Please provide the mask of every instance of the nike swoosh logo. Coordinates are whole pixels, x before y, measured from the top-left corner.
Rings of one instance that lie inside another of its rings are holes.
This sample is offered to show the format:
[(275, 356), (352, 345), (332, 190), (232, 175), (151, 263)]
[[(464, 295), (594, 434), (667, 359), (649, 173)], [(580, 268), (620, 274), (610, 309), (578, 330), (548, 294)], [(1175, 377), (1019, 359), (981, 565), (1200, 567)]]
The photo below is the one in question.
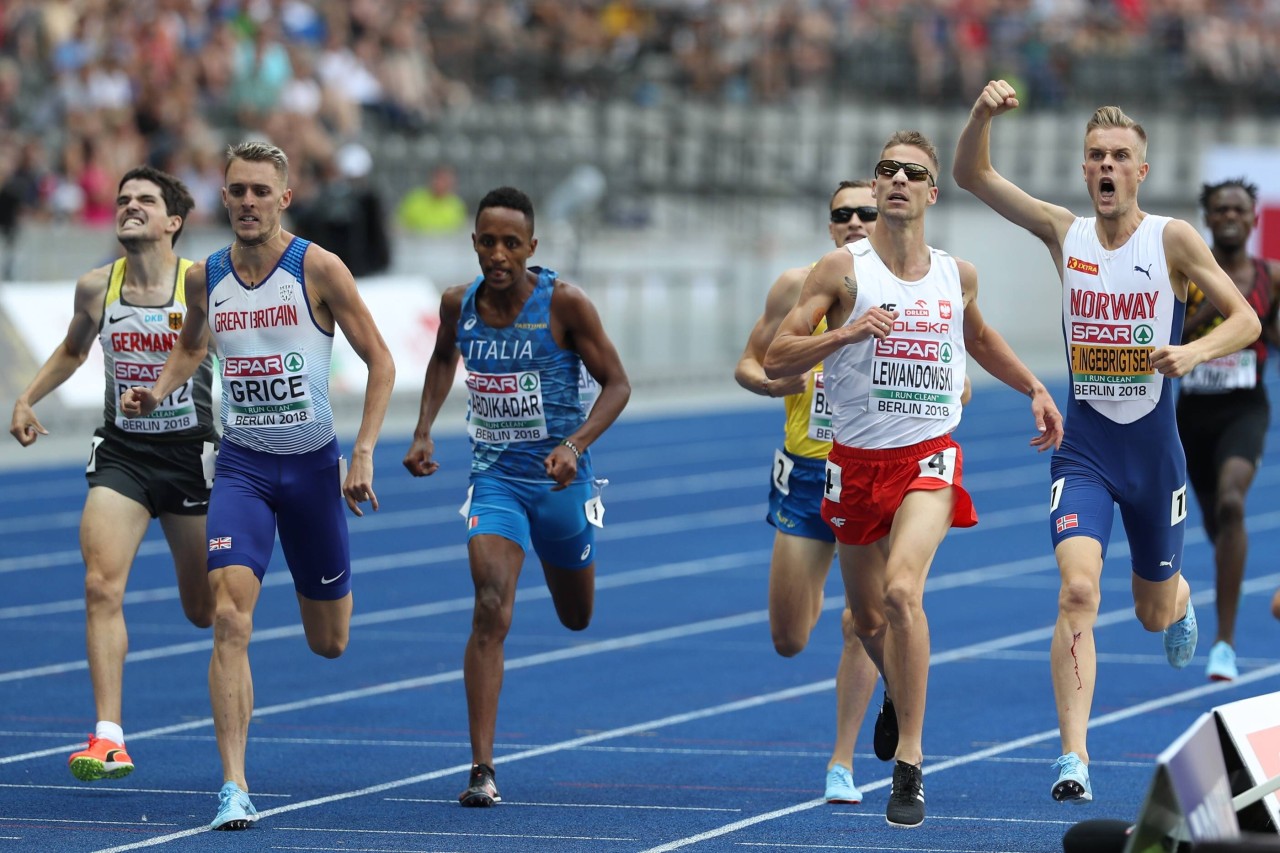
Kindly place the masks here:
[(320, 580), (321, 584), (327, 585), (332, 583), (340, 579), (345, 574), (345, 570), (332, 578), (326, 578), (322, 577)]
[(228, 297), (214, 303), (214, 308), (219, 307), (223, 304), (231, 300), (234, 297)]
[(130, 313), (117, 317), (113, 316), (109, 316), (108, 321), (109, 324), (114, 324), (135, 315), (133, 314), (136, 312), (130, 312)]
[(188, 499), (184, 498), (182, 504), (183, 506), (188, 508), (200, 506), (204, 506), (208, 504), (208, 500), (202, 501), (192, 501)]
[(108, 750), (105, 756), (105, 763), (109, 763), (114, 762), (117, 756), (121, 750), (111, 749), (113, 750)]

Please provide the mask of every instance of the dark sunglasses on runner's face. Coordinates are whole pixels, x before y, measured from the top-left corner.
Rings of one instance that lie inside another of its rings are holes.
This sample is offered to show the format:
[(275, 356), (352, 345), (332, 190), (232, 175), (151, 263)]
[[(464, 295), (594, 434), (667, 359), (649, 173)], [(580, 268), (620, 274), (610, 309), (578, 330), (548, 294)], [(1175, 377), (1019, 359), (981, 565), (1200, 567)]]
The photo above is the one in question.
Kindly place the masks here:
[(933, 182), (933, 175), (927, 167), (919, 164), (902, 162), (890, 159), (885, 159), (876, 164), (875, 171), (877, 175), (889, 178), (895, 177), (899, 170), (904, 171), (908, 180), (914, 182), (927, 181)]
[(848, 223), (855, 214), (861, 222), (872, 222), (876, 220), (878, 213), (877, 207), (872, 206), (859, 206), (855, 207), (841, 207), (830, 210), (830, 222), (837, 224)]

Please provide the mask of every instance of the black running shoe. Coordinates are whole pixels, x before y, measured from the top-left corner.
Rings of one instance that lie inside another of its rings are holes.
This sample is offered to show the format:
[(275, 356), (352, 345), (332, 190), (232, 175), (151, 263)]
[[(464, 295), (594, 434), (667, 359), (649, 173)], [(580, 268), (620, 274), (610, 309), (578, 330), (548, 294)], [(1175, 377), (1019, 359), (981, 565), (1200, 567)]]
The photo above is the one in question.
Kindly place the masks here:
[(459, 796), (459, 801), (463, 807), (489, 807), (501, 802), (501, 797), (496, 786), (495, 771), (487, 765), (481, 764), (472, 765), (470, 773), (468, 787)]
[(886, 691), (883, 695), (882, 706), (875, 722), (873, 737), (873, 746), (875, 755), (882, 761), (889, 761), (894, 759), (899, 741), (898, 723), (894, 706)]
[(891, 791), (888, 801), (885, 819), (890, 826), (912, 828), (920, 825), (925, 817), (925, 803), (922, 771), (920, 767), (897, 760), (894, 771)]

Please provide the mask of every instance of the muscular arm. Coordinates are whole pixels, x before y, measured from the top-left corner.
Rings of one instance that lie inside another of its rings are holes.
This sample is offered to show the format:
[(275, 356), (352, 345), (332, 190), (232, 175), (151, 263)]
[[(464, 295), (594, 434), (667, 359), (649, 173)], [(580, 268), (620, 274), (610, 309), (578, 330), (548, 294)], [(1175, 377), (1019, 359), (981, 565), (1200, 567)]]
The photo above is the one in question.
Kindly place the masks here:
[(601, 392), (586, 419), (571, 435), (563, 437), (575, 446), (577, 454), (563, 446), (556, 447), (546, 458), (546, 472), (561, 487), (567, 486), (576, 477), (578, 456), (616, 420), (629, 400), (631, 392), (630, 383), (616, 348), (604, 329), (596, 309), (584, 292), (578, 287), (558, 281), (553, 292), (551, 307), (553, 331), (560, 330), (564, 343), (579, 354), (585, 367), (601, 386)]
[(86, 360), (101, 324), (104, 295), (109, 282), (110, 266), (92, 270), (78, 280), (75, 288), (73, 314), (64, 339), (37, 372), (15, 402), (12, 416), (10, 432), (24, 447), (34, 443), (39, 435), (49, 434), (34, 414), (33, 406), (67, 380)]
[(1063, 434), (1063, 420), (1051, 396), (1045, 387), (1017, 356), (1002, 335), (993, 327), (986, 324), (977, 303), (978, 286), (976, 269), (971, 263), (957, 259), (964, 296), (964, 336), (967, 354), (992, 376), (1031, 399), (1037, 434), (1031, 441), (1031, 445), (1041, 450), (1059, 447)]
[(391, 354), (357, 288), (353, 277), (343, 262), (333, 253), (311, 246), (304, 259), (307, 279), (314, 294), (325, 306), (357, 355), (366, 365), (368, 372), (361, 421), (351, 452), (351, 463), (343, 489), (349, 508), (358, 516), (363, 514), (356, 505), (367, 498), (375, 512), (380, 506), (372, 488), (373, 470), (373, 453), (385, 416), (394, 384), (395, 368)]
[(434, 442), (431, 436), (431, 428), (452, 387), (461, 355), (457, 347), (457, 326), (466, 285), (449, 288), (442, 296), (439, 309), (439, 325), (434, 347), (426, 368), (419, 413), (410, 448), (402, 463), (413, 476), (428, 476), (438, 470), (439, 465), (433, 458)]
[(1151, 356), (1151, 366), (1165, 376), (1182, 377), (1199, 363), (1238, 351), (1256, 340), (1261, 332), (1261, 325), (1255, 313), (1234, 283), (1217, 263), (1203, 238), (1190, 223), (1175, 219), (1168, 223), (1164, 231), (1163, 242), (1170, 273), (1170, 282), (1179, 298), (1185, 298), (1188, 281), (1194, 281), (1205, 294), (1207, 300), (1224, 318), (1223, 322), (1202, 337), (1183, 345), (1171, 345), (1156, 349)]
[(993, 118), (1018, 107), (1018, 100), (1012, 87), (1003, 80), (989, 83), (975, 102), (969, 118), (958, 139), (953, 166), (953, 177), (958, 186), (969, 191), (1006, 219), (1028, 230), (1046, 244), (1060, 273), (1062, 268), (1061, 245), (1075, 217), (1069, 210), (1035, 198), (999, 174), (992, 165), (990, 158), (990, 129)]
[(765, 375), (763, 359), (782, 321), (796, 303), (809, 269), (801, 267), (788, 270), (781, 274), (771, 287), (767, 296), (764, 313), (760, 316), (748, 337), (744, 351), (735, 370), (735, 379), (740, 386), (753, 393), (764, 396), (775, 397), (798, 393), (803, 390), (805, 381), (803, 376), (774, 380)]
[[(852, 323), (844, 325), (856, 306), (857, 284), (853, 277), (852, 257), (846, 249), (837, 249), (824, 256), (810, 272), (804, 283), (797, 303), (782, 320), (772, 342), (767, 349), (763, 363), (764, 374), (772, 379), (804, 373), (829, 355), (847, 344), (863, 341), (872, 336), (886, 337), (898, 313), (872, 306)], [(824, 315), (827, 319), (828, 331), (820, 336), (812, 335)]]

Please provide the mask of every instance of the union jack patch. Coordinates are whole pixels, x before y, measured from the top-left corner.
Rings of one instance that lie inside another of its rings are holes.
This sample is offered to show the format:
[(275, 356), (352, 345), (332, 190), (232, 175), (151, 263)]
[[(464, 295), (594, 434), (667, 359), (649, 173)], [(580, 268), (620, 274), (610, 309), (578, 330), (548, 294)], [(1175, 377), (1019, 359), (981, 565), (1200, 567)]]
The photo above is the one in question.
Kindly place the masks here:
[(1068, 529), (1078, 527), (1078, 515), (1074, 513), (1061, 516), (1056, 523), (1056, 529), (1059, 534)]
[(215, 537), (217, 538), (210, 538), (208, 547), (210, 551), (217, 550), (230, 550), (232, 543), (232, 537)]

